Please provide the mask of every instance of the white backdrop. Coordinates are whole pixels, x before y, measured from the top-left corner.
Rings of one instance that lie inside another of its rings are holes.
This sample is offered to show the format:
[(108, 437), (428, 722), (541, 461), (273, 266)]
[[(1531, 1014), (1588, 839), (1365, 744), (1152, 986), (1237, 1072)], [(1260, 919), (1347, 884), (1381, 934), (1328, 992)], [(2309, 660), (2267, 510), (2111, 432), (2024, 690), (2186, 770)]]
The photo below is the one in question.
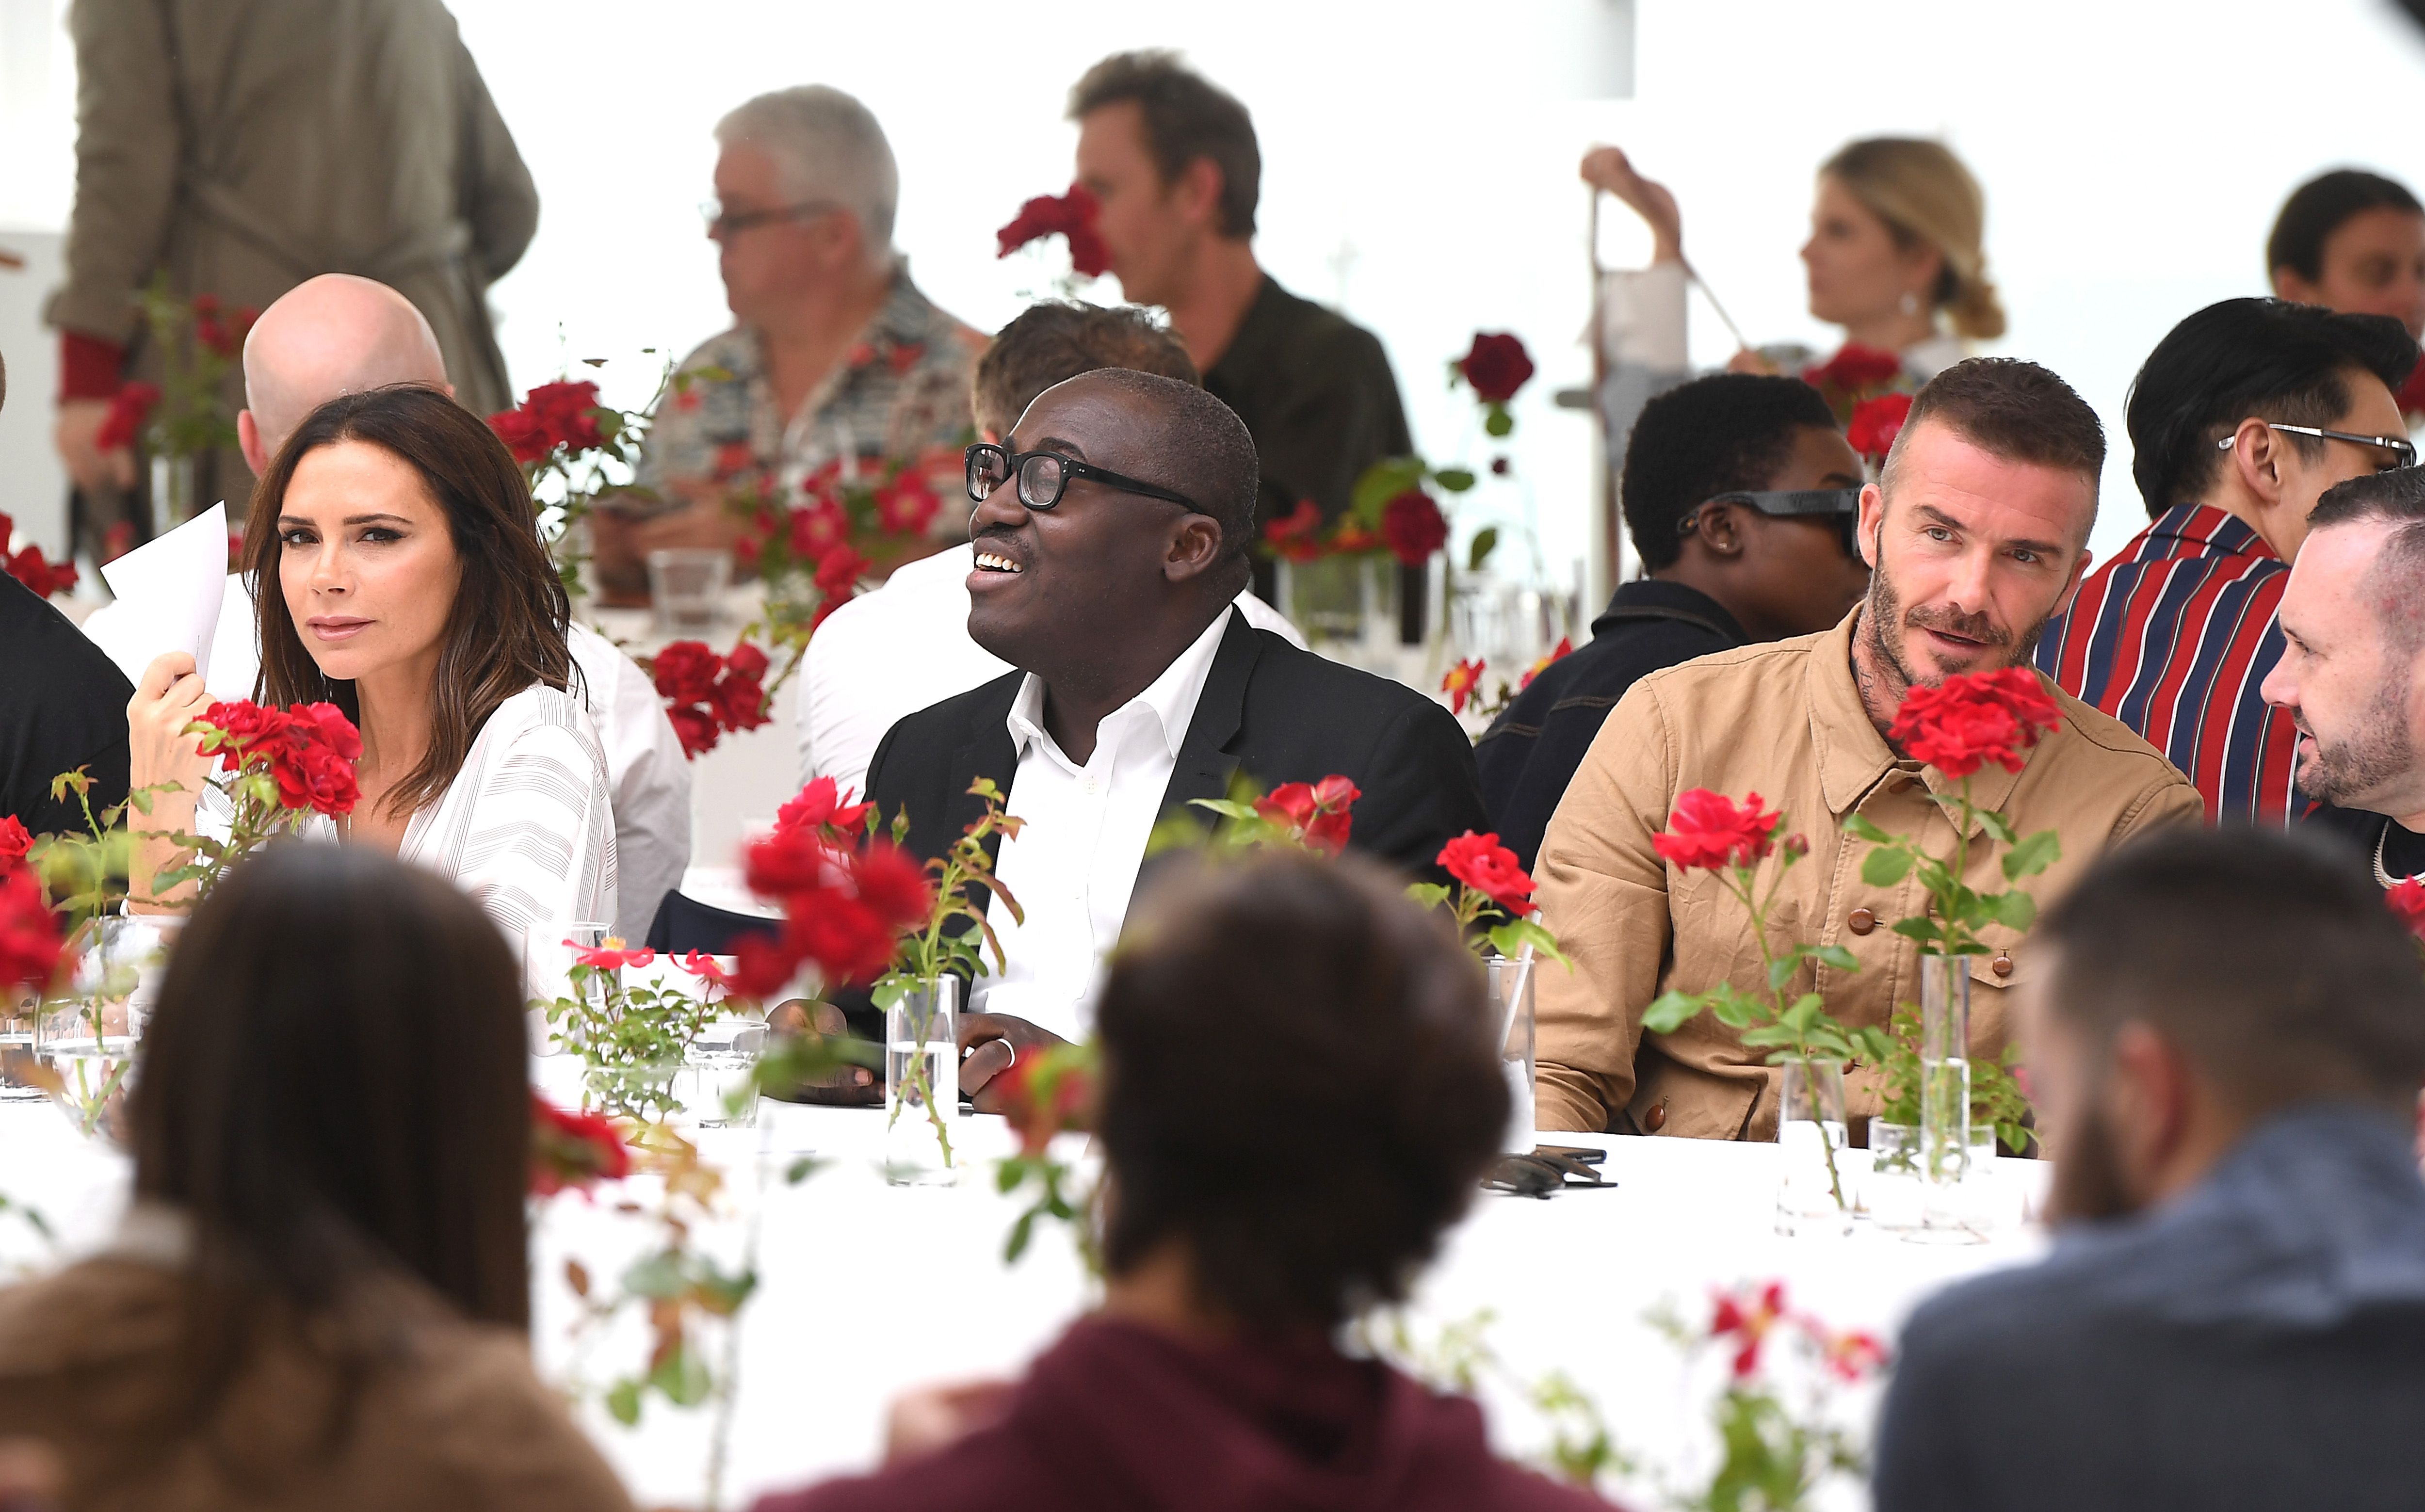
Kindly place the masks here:
[[(574, 10), (515, 0), (455, 0), (465, 31), (546, 201), (538, 243), (494, 295), (518, 384), (552, 378), (567, 358), (606, 357), (609, 394), (636, 403), (655, 371), (639, 347), (685, 348), (724, 323), (720, 291), (694, 206), (707, 195), (714, 120), (750, 92), (823, 81), (859, 92), (886, 122), (904, 169), (900, 242), (927, 292), (973, 325), (998, 326), (1037, 279), (1032, 265), (993, 261), (992, 233), (1024, 197), (1066, 185), (1073, 129), (1060, 119), (1067, 85), (1103, 52), (1143, 43), (1180, 46), (1253, 108), (1266, 155), (1261, 253), (1280, 280), (1378, 330), (1396, 362), (1421, 446), (1443, 458), (1469, 448), (1469, 407), (1444, 391), (1441, 366), (1477, 328), (1517, 330), (1544, 369), (1519, 404), (1517, 465), (1531, 483), (1553, 574), (1583, 551), (1590, 446), (1583, 418), (1549, 408), (1548, 392), (1584, 374), (1584, 201), (1574, 162), (1594, 139), (1621, 141), (1683, 199), (1690, 253), (1755, 340), (1824, 338), (1805, 314), (1798, 262), (1812, 169), (1844, 138), (1881, 131), (1944, 135), (1987, 185), (1989, 258), (2014, 319), (2000, 351), (2043, 360), (2080, 387), (2116, 433), (2099, 549), (2111, 551), (2142, 519), (2118, 427), (2128, 378), (2163, 329), (2200, 303), (2262, 290), (2261, 238), (2283, 194), (2315, 169), (2351, 162), (2425, 181), (2425, 152), (2408, 114), (2425, 73), (2425, 42), (2386, 0), (1998, 0), (1955, 7), (1920, 0), (1638, 0), (1633, 99), (1576, 104), (1540, 83), (1571, 61), (1544, 31), (1575, 23), (1576, 5), (1242, 1), (1218, 7), (1062, 0), (1016, 7), (939, 0), (848, 7), (797, 0), (601, 0)], [(72, 71), (55, 0), (0, 0), (1, 227), (56, 228), (71, 200)], [(52, 357), (11, 352), (20, 403), (42, 398)], [(1726, 354), (1723, 329), (1696, 306), (1694, 350), (1711, 362)], [(1606, 238), (1612, 257), (1639, 256), (1647, 243), (1617, 215)]]

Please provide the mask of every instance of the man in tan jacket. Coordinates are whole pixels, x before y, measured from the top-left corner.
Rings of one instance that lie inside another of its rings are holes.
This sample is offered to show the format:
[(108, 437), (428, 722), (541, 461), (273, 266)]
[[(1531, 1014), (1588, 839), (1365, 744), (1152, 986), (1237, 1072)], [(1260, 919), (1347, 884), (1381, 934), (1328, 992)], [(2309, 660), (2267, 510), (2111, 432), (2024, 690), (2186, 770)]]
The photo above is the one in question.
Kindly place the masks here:
[[(264, 308), (304, 280), (324, 272), (360, 273), (403, 293), (430, 322), (464, 405), (485, 414), (512, 402), (485, 300), (487, 287), (518, 262), (537, 228), (538, 196), (450, 13), (439, 0), (76, 0), (69, 13), (79, 70), (76, 194), (66, 243), (66, 279), (46, 310), (62, 337), (57, 445), (73, 481), (86, 491), (135, 483), (129, 454), (98, 450), (100, 425), (121, 377), (158, 378), (159, 357), (144, 348), (134, 296), (160, 273), (177, 297), (213, 294), (228, 308)], [(232, 447), (208, 485), (240, 513), (249, 482)], [(232, 373), (224, 397), (231, 415), (243, 405), (240, 381)]]
[[(1641, 679), (1611, 714), (1550, 822), (1538, 866), (1542, 915), (1575, 963), (1539, 978), (1537, 1124), (1544, 1129), (1773, 1138), (1777, 1103), (1765, 1056), (1705, 1013), (1665, 1037), (1643, 1032), (1646, 1007), (1668, 989), (1699, 991), (1727, 979), (1747, 992), (1765, 989), (1747, 916), (1712, 874), (1672, 869), (1652, 847), (1681, 792), (1705, 787), (1738, 799), (1757, 791), (1811, 850), (1784, 878), (1770, 917), (1776, 938), (1848, 946), (1857, 973), (1807, 964), (1789, 991), (1818, 990), (1848, 1025), (1885, 1025), (1895, 1004), (1918, 997), (1918, 946), (1890, 927), (1927, 906), (1916, 878), (1875, 888), (1860, 878), (1866, 845), (1841, 829), (1854, 813), (1951, 859), (1953, 824), (1929, 797), (1956, 785), (1891, 748), (1885, 735), (1908, 689), (1965, 672), (2025, 666), (2045, 624), (2069, 603), (2086, 565), (2105, 447), (2097, 418), (2061, 378), (2026, 362), (1975, 359), (1946, 370), (1920, 391), (1880, 477), (1862, 493), (1859, 543), (1874, 572), (1868, 600), (1833, 631), (1708, 656)], [(2196, 790), (2135, 732), (2048, 684), (2064, 716), (2015, 775), (1990, 764), (1972, 779), (1973, 798), (2023, 833), (2056, 828), (2064, 855), (2027, 887), (2044, 906), (2115, 840), (2149, 825), (2195, 822), (2203, 811)], [(2024, 934), (1994, 925), (1973, 974), (1971, 1054), (1995, 1059), (2007, 1040), (2005, 993), (2035, 969)], [(1973, 844), (1967, 879), (1983, 892), (2001, 890), (2000, 846)], [(1856, 1077), (1852, 1114), (1874, 1112), (1874, 1091)], [(1775, 881), (1775, 858), (1763, 863), (1762, 890)]]

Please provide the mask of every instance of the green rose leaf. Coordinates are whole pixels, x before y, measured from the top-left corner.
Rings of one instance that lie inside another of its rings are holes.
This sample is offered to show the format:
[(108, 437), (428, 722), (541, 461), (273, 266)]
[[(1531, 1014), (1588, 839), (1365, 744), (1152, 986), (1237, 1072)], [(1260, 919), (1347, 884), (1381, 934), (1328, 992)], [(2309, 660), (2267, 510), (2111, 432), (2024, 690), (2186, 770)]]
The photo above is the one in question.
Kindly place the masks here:
[(2002, 869), (2007, 880), (2015, 880), (2043, 872), (2061, 856), (2060, 837), (2055, 830), (2047, 828), (2016, 841), (2002, 861)]
[(1882, 887), (1897, 885), (1909, 874), (1914, 861), (1911, 854), (1898, 845), (1871, 851), (1864, 859), (1862, 866), (1862, 878), (1869, 885)]
[(1476, 533), (1470, 544), (1469, 555), (1469, 571), (1480, 571), (1499, 542), (1499, 529), (1495, 526), (1487, 526)]
[(617, 1380), (605, 1394), (604, 1405), (612, 1417), (626, 1427), (637, 1424), (641, 1414), (641, 1383), (631, 1377)]
[(1856, 812), (1844, 821), (1843, 829), (1854, 837), (1877, 844), (1885, 845), (1897, 844), (1896, 839), (1869, 819)]
[(1996, 895), (1989, 900), (1994, 921), (2016, 931), (2026, 931), (2033, 924), (2036, 914), (2034, 900), (2029, 893), (2015, 889)]
[(1805, 947), (1808, 956), (1823, 964), (1835, 969), (1849, 972), (1857, 972), (1861, 964), (1848, 948), (1840, 943), (1822, 946)]
[(1514, 427), (1514, 419), (1502, 404), (1492, 403), (1486, 410), (1484, 425), (1485, 432), (1494, 438), (1502, 438), (1511, 434)]
[(1645, 1012), (1644, 1028), (1647, 1033), (1671, 1034), (1701, 1011), (1705, 1005), (1702, 997), (1672, 989), (1654, 1001)]
[(1433, 479), (1445, 492), (1459, 493), (1469, 491), (1476, 484), (1476, 476), (1471, 471), (1462, 468), (1446, 468), (1432, 474)]
[(1554, 937), (1547, 928), (1532, 919), (1510, 920), (1490, 929), (1485, 937), (1502, 956), (1515, 957), (1524, 945), (1530, 944), (1537, 957), (1554, 961), (1571, 972), (1572, 963), (1560, 948)]

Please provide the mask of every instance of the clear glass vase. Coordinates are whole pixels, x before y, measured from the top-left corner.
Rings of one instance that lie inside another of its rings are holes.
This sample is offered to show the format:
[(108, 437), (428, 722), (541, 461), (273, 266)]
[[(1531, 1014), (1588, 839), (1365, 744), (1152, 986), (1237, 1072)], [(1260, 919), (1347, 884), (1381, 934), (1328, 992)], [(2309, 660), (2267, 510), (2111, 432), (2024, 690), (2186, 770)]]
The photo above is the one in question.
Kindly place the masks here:
[(1872, 1118), (1868, 1126), (1871, 1165), (1862, 1181), (1862, 1207), (1874, 1226), (1884, 1231), (1899, 1232), (1919, 1229), (1921, 1220), (1922, 1188), (1919, 1177), (1919, 1132), (1917, 1126)]
[(886, 1009), (886, 1123), (883, 1167), (887, 1182), (896, 1185), (956, 1185), (967, 1158), (961, 1147), (956, 1022), (962, 980), (948, 973), (908, 985)]
[(1969, 1170), (1971, 1090), (1968, 1054), (1968, 1020), (1972, 957), (1922, 953), (1919, 957), (1921, 993), (1919, 1037), (1921, 1112), (1919, 1160), (1922, 1208), (1919, 1234), (1966, 1241), (1979, 1236), (1962, 1188)]
[(677, 1091), (681, 1103), (701, 1128), (755, 1127), (760, 1096), (755, 1071), (768, 1035), (763, 1018), (737, 1012), (708, 1022), (687, 1048)]
[(150, 463), (153, 536), (154, 539), (201, 512), (198, 462), (192, 456), (154, 455)]
[(1775, 1199), (1775, 1231), (1782, 1235), (1846, 1235), (1852, 1230), (1853, 1209), (1842, 1153), (1848, 1143), (1843, 1069), (1839, 1064), (1789, 1061), (1780, 1066), (1778, 1131), (1779, 1176)]
[(0, 1102), (41, 1101), (49, 1096), (35, 1058), (35, 1046), (40, 1015), (39, 997), (29, 989), (0, 989)]
[(81, 1133), (123, 1140), (125, 1100), (133, 1080), (138, 1041), (159, 982), (163, 934), (160, 922), (147, 917), (101, 918), (76, 960), (69, 996), (42, 1003), (34, 1023), (32, 1053), (39, 1082)]
[(1534, 1146), (1534, 956), (1529, 944), (1514, 957), (1492, 955), (1486, 959), (1490, 1000), (1498, 1013), (1502, 1065), (1510, 1098), (1510, 1112), (1502, 1145), (1502, 1153), (1529, 1153)]

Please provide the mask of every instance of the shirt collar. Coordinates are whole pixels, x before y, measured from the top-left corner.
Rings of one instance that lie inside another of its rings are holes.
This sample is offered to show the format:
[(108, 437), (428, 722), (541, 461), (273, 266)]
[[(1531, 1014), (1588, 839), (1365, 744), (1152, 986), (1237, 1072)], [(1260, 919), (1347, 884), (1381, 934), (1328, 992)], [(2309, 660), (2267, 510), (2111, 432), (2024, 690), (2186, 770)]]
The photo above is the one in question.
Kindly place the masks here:
[(2278, 560), (2278, 555), (2249, 523), (2224, 510), (2197, 503), (2174, 506), (2152, 520), (2145, 532), (2146, 536), (2175, 538), (2208, 555), (2241, 555)]
[(1750, 639), (1731, 614), (1717, 600), (1687, 585), (1663, 579), (1643, 578), (1620, 584), (1604, 611), (1593, 621), (1592, 632), (1595, 638), (1630, 620), (1659, 617), (1689, 618), (1703, 620), (1739, 645)]
[[(1214, 659), (1234, 610), (1226, 608), (1144, 691), (1104, 719), (1107, 725), (1136, 709), (1149, 716), (1170, 757), (1179, 755)], [(1024, 676), (1005, 721), (1015, 747), (1022, 761), (1040, 744), (1059, 753), (1044, 726), (1045, 684), (1031, 671)]]
[[(1853, 810), (1898, 761), (1870, 717), (1855, 680), (1851, 656), (1855, 629), (1865, 605), (1855, 607), (1837, 627), (1813, 641), (1808, 667), (1810, 716), (1823, 792), (1831, 812), (1839, 816)], [(2020, 775), (1990, 763), (1970, 779), (1972, 806), (1979, 813), (1999, 812), (2010, 798)], [(1919, 773), (1934, 794), (1951, 800), (1958, 796), (1961, 783), (1930, 765)], [(2040, 746), (2060, 734), (2057, 731), (2041, 739)], [(2024, 760), (2034, 759), (2035, 746)]]

